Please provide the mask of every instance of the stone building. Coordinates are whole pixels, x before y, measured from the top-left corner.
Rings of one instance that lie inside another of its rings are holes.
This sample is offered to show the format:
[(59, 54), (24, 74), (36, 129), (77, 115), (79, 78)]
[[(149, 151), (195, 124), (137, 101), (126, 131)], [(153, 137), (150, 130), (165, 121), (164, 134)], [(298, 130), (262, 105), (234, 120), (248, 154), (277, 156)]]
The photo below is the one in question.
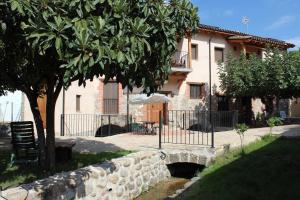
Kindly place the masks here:
[[(208, 110), (208, 105), (209, 87), (212, 88), (212, 109), (217, 111), (236, 110), (239, 104), (243, 104), (243, 102), (237, 102), (233, 103), (222, 93), (218, 76), (218, 63), (223, 61), (229, 53), (236, 55), (243, 53), (247, 55), (254, 53), (263, 59), (266, 46), (271, 45), (275, 46), (285, 51), (290, 48), (294, 47), (294, 45), (280, 40), (250, 35), (243, 33), (206, 25), (200, 25), (197, 32), (190, 37), (184, 39), (178, 43), (178, 51), (176, 52), (172, 61), (172, 69), (167, 82), (158, 92), (167, 95), (172, 100), (167, 104), (141, 105), (137, 106), (130, 105), (129, 113), (133, 116), (134, 120), (146, 120), (157, 121), (158, 117), (157, 113), (161, 110), (164, 114), (168, 110)], [(60, 116), (63, 112), (66, 114), (112, 114), (127, 115), (127, 89), (123, 90), (120, 85), (112, 81), (105, 85), (101, 78), (88, 83), (85, 87), (78, 87), (76, 82), (72, 84), (68, 90), (61, 93), (58, 99), (56, 107), (55, 128), (56, 132), (60, 133)], [(256, 113), (263, 112), (263, 105), (259, 99), (253, 99), (251, 103), (253, 112)], [(23, 98), (24, 108), (24, 120), (32, 120), (32, 116), (27, 99)], [(140, 93), (141, 89), (134, 89), (128, 96), (132, 98)], [(40, 99), (40, 108), (45, 106), (44, 100)], [(209, 84), (209, 70), (211, 70), (211, 86)], [(45, 119), (45, 113), (42, 112), (43, 119)]]

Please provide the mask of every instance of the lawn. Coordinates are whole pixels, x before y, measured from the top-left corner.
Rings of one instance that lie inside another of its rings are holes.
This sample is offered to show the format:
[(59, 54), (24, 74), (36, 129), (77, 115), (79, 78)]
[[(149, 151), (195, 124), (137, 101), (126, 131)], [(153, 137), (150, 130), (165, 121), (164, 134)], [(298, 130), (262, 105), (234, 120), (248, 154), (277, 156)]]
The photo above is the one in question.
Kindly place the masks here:
[(221, 156), (216, 159), (216, 162), (199, 174), (203, 178), (196, 184), (192, 186), (191, 191), (186, 194), (185, 200), (240, 200), (291, 200), (300, 199), (300, 138), (289, 139), (285, 138), (266, 137), (263, 140), (252, 143), (245, 148), (245, 155), (243, 155), (237, 150), (230, 152), (224, 156)]
[(104, 152), (97, 154), (85, 154), (73, 153), (72, 161), (68, 163), (64, 164), (57, 164), (55, 172), (51, 173), (46, 171), (41, 170), (38, 166), (34, 165), (21, 165), (10, 167), (10, 154), (7, 150), (6, 152), (0, 152), (0, 188), (5, 189), (11, 187), (17, 186), (23, 183), (28, 183), (38, 179), (42, 179), (51, 175), (58, 172), (75, 170), (76, 169), (93, 164), (100, 163), (107, 160), (111, 160), (111, 159), (124, 156), (132, 152), (130, 151)]

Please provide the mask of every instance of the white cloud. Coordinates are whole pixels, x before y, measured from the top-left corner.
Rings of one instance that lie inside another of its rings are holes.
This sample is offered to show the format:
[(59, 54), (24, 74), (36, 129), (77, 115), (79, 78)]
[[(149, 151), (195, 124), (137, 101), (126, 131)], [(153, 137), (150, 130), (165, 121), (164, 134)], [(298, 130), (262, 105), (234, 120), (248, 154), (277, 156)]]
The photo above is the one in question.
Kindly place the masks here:
[(233, 10), (229, 9), (227, 10), (225, 10), (224, 15), (225, 16), (229, 17), (232, 16), (233, 16), (234, 12)]
[(294, 49), (292, 50), (296, 50), (300, 48), (300, 36), (298, 37), (291, 38), (285, 41), (296, 45)]
[(287, 15), (280, 17), (280, 18), (271, 24), (270, 26), (266, 27), (266, 30), (271, 30), (280, 28), (295, 21), (296, 17), (294, 16), (288, 15)]

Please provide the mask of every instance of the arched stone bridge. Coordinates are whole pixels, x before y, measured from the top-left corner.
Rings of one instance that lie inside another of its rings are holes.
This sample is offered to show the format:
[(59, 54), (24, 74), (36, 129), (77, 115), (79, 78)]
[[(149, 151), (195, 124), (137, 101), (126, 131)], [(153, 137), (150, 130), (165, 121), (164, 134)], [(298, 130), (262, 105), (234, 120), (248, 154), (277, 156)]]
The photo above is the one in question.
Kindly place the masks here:
[(182, 163), (191, 163), (207, 166), (211, 163), (212, 160), (215, 156), (214, 152), (211, 149), (207, 148), (208, 149), (204, 148), (200, 150), (162, 150), (160, 151), (162, 155), (161, 157), (163, 157), (165, 154), (165, 163), (163, 164), (169, 165), (167, 164)]

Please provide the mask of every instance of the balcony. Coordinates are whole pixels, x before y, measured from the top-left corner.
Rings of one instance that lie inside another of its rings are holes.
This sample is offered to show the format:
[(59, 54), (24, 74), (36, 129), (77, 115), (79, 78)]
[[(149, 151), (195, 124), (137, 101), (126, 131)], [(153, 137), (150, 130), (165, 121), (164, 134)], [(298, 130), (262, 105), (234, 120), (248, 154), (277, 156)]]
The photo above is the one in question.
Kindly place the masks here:
[(188, 52), (181, 51), (177, 51), (173, 56), (171, 60), (171, 66), (172, 64), (171, 71), (171, 75), (186, 75), (191, 72), (193, 71), (191, 70), (193, 69), (189, 68), (189, 57)]

